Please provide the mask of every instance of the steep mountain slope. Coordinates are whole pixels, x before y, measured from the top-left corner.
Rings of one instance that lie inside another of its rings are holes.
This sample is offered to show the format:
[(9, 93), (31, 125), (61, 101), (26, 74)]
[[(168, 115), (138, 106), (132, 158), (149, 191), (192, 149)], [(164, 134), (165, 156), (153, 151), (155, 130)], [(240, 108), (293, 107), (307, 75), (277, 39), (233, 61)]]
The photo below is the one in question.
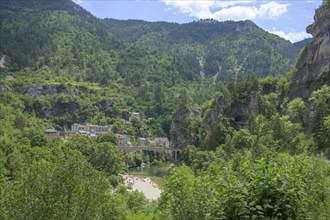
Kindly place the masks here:
[(172, 83), (182, 80), (194, 80), (194, 74), (189, 67), (179, 60), (174, 60), (154, 51), (140, 49), (123, 42), (107, 31), (102, 22), (83, 9), (79, 6), (68, 0), (54, 1), (56, 2), (44, 1), (29, 1), (29, 3), (24, 3), (24, 1), (1, 1), (1, 38), (0, 53), (6, 56), (6, 67), (13, 69), (18, 69), (29, 66), (39, 68), (45, 66), (56, 68), (56, 75), (66, 73), (78, 79), (105, 83), (122, 78), (125, 80), (127, 85), (140, 85), (142, 81), (157, 80), (165, 78)]
[(314, 40), (305, 47), (300, 56), (298, 61), (296, 65), (297, 72), (293, 76), (293, 80), (296, 84), (296, 88), (304, 85), (307, 86), (306, 91), (307, 92), (305, 96), (309, 95), (315, 88), (313, 88), (314, 84), (330, 84), (330, 18), (330, 2), (328, 1), (324, 1), (321, 7), (317, 9), (314, 18), (315, 22), (311, 25), (307, 27), (307, 32), (313, 35)]
[[(219, 146), (230, 145), (237, 138), (239, 148), (250, 140), (250, 146), (254, 146), (265, 140), (270, 147), (283, 148), (289, 147), (293, 152), (299, 149), (299, 145), (296, 141), (294, 135), (291, 137), (280, 129), (286, 127), (292, 129), (292, 133), (302, 131), (301, 137), (313, 139), (314, 144), (307, 140), (301, 140), (305, 148), (313, 152), (322, 152), (330, 158), (330, 82), (330, 19), (330, 1), (326, 0), (316, 11), (314, 23), (307, 28), (308, 32), (312, 34), (313, 38), (301, 52), (298, 61), (293, 69), (281, 78), (268, 77), (261, 79), (250, 77), (245, 80), (237, 80), (219, 88), (220, 94), (203, 106), (203, 111), (199, 111), (195, 104), (185, 106), (174, 113), (171, 128), (171, 134), (175, 143), (178, 147), (193, 145), (207, 149), (215, 149)], [(274, 142), (269, 142), (267, 135), (272, 135)], [(190, 131), (194, 131), (196, 135), (191, 135)], [(266, 136), (261, 138), (263, 131)], [(253, 138), (250, 134), (257, 135)]]
[[(82, 123), (111, 124), (126, 118), (132, 110), (139, 110), (141, 114), (147, 118), (157, 118), (154, 127), (154, 131), (158, 129), (159, 135), (164, 135), (162, 126), (166, 127), (180, 90), (187, 87), (210, 91), (212, 86), (199, 85), (197, 80), (198, 74), (183, 61), (163, 54), (155, 50), (142, 49), (120, 40), (109, 32), (102, 22), (69, 0), (49, 1), (1, 1), (0, 14), (1, 37), (0, 46), (0, 59), (5, 61), (0, 69), (0, 97), (1, 103), (29, 114), (45, 119), (56, 128), (69, 127), (74, 123)], [(200, 100), (204, 100), (211, 97), (211, 92), (202, 92)], [(135, 131), (130, 127), (128, 132), (135, 136)]]
[[(214, 72), (208, 71), (215, 63), (225, 70), (219, 73), (220, 80), (227, 80), (236, 78), (233, 72), (246, 74), (257, 73), (262, 76), (284, 67), (290, 61), (281, 57), (279, 51), (292, 56), (292, 45), (288, 42), (262, 31), (251, 22), (218, 22), (207, 20), (184, 25), (185, 29), (176, 24), (159, 23), (158, 29), (168, 31), (173, 25), (177, 28), (177, 32), (170, 33), (176, 36), (171, 44), (166, 39), (172, 39), (160, 31), (161, 36), (165, 37), (164, 42), (154, 38), (154, 42), (165, 43), (167, 56), (151, 47), (142, 49), (114, 36), (104, 22), (96, 18), (69, 0), (62, 0), (53, 2), (36, 0), (27, 2), (17, 1), (1, 1), (0, 20), (1, 29), (0, 58), (5, 61), (0, 71), (1, 103), (23, 112), (45, 119), (55, 127), (70, 126), (74, 123), (110, 124), (118, 131), (134, 136), (169, 135), (171, 126), (172, 113), (188, 103), (193, 102), (200, 106), (219, 92), (223, 93), (220, 84), (211, 83)], [(227, 85), (233, 103), (228, 104), (224, 112), (232, 112), (231, 118), (246, 122), (248, 115), (242, 106), (253, 101), (253, 107), (257, 101), (251, 99), (259, 90), (258, 79), (254, 76), (249, 76), (247, 81), (238, 73), (237, 81)], [(134, 110), (140, 110), (143, 120), (127, 126), (121, 123)], [(187, 131), (192, 138), (195, 134), (199, 128), (193, 119), (188, 125), (194, 128)], [(199, 81), (199, 67), (204, 65), (205, 81)], [(274, 86), (266, 83), (265, 90), (274, 92)], [(143, 34), (143, 30), (137, 29), (136, 34)], [(191, 117), (181, 117), (179, 113), (175, 119)], [(178, 56), (170, 55), (177, 51)], [(195, 112), (190, 110), (181, 114)], [(212, 57), (220, 57), (216, 61)], [(212, 42), (219, 43), (212, 46)], [(222, 60), (221, 66), (218, 60)]]
[(313, 41), (313, 38), (306, 38), (306, 39), (293, 43), (294, 46), (298, 48), (299, 52), (300, 51), (309, 43)]
[(161, 22), (148, 22), (136, 20), (129, 20), (125, 21), (110, 19), (105, 19), (104, 23), (108, 26), (110, 31), (120, 38), (141, 47), (157, 49), (168, 54), (178, 57), (182, 57), (187, 63), (200, 73), (201, 77), (212, 77), (219, 80), (224, 81), (235, 79), (239, 73), (245, 75), (256, 74), (257, 76), (276, 75), (283, 75), (291, 68), (301, 47), (292, 45), (289, 41), (282, 39), (259, 28), (252, 21), (241, 21), (237, 22), (231, 21), (220, 22), (208, 19), (185, 24), (181, 24)]

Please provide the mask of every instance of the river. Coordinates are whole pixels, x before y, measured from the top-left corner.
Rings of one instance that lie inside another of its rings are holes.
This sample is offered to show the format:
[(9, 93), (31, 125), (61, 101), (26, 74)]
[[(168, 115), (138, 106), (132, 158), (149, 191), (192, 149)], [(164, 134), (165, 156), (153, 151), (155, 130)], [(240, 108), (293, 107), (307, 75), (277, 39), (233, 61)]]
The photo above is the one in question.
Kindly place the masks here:
[(131, 168), (129, 169), (128, 173), (142, 178), (148, 177), (155, 183), (162, 187), (165, 183), (164, 177), (167, 173), (168, 174), (170, 166), (171, 166), (171, 162), (163, 162), (156, 165), (151, 165), (147, 167), (143, 167)]

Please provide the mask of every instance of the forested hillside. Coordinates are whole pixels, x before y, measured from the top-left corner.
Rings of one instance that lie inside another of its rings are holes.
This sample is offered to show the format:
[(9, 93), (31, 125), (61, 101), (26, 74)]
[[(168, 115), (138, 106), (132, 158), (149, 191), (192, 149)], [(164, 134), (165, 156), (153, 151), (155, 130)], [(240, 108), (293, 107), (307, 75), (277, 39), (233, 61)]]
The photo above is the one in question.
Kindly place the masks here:
[(305, 42), (302, 42), (296, 46), (285, 40), (275, 35), (269, 33), (261, 29), (251, 21), (241, 21), (237, 22), (231, 21), (219, 22), (215, 20), (207, 19), (185, 24), (181, 24), (162, 22), (148, 22), (137, 20), (126, 20), (104, 19), (104, 23), (108, 26), (110, 31), (120, 38), (141, 47), (145, 48), (156, 49), (165, 53), (179, 58), (183, 58), (195, 71), (200, 72), (201, 77), (212, 77), (216, 80), (227, 81), (235, 79), (239, 73), (245, 76), (253, 74), (262, 77), (269, 75), (277, 76), (285, 74), (292, 66), (296, 61), (296, 57)]
[[(179, 60), (175, 60), (161, 55), (155, 51), (145, 50), (126, 44), (119, 40), (106, 30), (102, 22), (78, 6), (69, 1), (64, 0), (49, 3), (48, 1), (32, 1), (19, 7), (16, 7), (7, 1), (2, 1), (1, 14), (1, 46), (0, 50), (2, 55), (6, 55), (6, 68), (17, 70), (27, 66), (36, 68), (49, 67), (57, 68), (55, 74), (59, 75), (63, 73), (70, 76), (79, 81), (80, 77), (83, 81), (100, 82), (105, 83), (109, 81), (117, 81), (120, 77), (126, 80), (127, 85), (138, 84), (145, 80), (152, 78), (164, 77), (164, 69), (166, 68), (166, 78), (173, 77), (171, 84), (181, 80), (192, 80), (194, 75), (191, 69)], [(130, 67), (130, 65), (134, 65), (134, 73)], [(77, 79), (72, 75), (79, 75)], [(20, 0), (15, 3), (20, 5)]]
[(298, 48), (299, 52), (300, 51), (309, 43), (312, 42), (313, 38), (306, 38), (306, 39), (293, 43), (294, 46)]
[[(41, 1), (31, 1), (27, 5), (19, 1), (1, 1), (1, 41), (0, 52), (4, 68), (1, 68), (2, 88), (6, 90), (7, 100), (10, 93), (21, 97), (24, 112), (33, 113), (37, 116), (51, 120), (55, 127), (64, 126), (70, 127), (74, 122), (81, 123), (86, 122), (112, 124), (121, 119), (127, 119), (127, 115), (134, 110), (140, 110), (146, 119), (154, 117), (155, 128), (147, 135), (155, 135), (156, 131), (163, 135), (169, 132), (169, 118), (173, 108), (189, 83), (189, 89), (203, 91), (214, 85), (198, 84), (198, 74), (183, 61), (160, 53), (155, 50), (141, 49), (124, 42), (107, 31), (102, 22), (71, 1), (64, 0), (55, 2)], [(197, 92), (196, 102), (201, 102), (213, 96), (211, 94)], [(4, 78), (9, 75), (15, 79), (11, 81)]]
[[(70, 0), (46, 1), (0, 0), (0, 219), (178, 219), (330, 219), (330, 167), (326, 159), (330, 159), (330, 40), (330, 1), (326, 0), (316, 12), (315, 22), (307, 29), (314, 39), (300, 52), (296, 63), (295, 58), (303, 43), (296, 46), (262, 30), (250, 21), (224, 22), (205, 20), (187, 24), (153, 23), (133, 21), (100, 20)], [(154, 164), (170, 158), (164, 156), (160, 158), (148, 150), (122, 154), (117, 146), (119, 137), (114, 134), (127, 134), (131, 139), (132, 147), (137, 146), (137, 137), (168, 137), (174, 150), (180, 150), (179, 161), (171, 166), (160, 199), (150, 202), (142, 193), (125, 188), (123, 177), (129, 167)], [(65, 135), (73, 123), (108, 125), (112, 131), (92, 137), (78, 134), (47, 139), (44, 133), (45, 129), (56, 129)], [(132, 111), (138, 111), (141, 119), (128, 120)], [(204, 66), (205, 80), (200, 79), (200, 66)], [(218, 70), (217, 80), (212, 79)]]

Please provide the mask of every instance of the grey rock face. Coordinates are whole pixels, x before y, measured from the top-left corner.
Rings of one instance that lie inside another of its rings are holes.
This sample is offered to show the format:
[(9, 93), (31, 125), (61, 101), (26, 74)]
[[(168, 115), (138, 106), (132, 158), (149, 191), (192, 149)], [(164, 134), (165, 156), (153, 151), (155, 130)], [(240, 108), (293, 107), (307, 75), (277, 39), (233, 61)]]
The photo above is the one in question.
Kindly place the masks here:
[(6, 85), (2, 84), (0, 84), (0, 91), (7, 91), (7, 89)]
[(37, 85), (32, 85), (34, 86), (30, 86), (27, 90), (27, 93), (32, 96), (34, 97), (38, 95), (53, 94), (57, 93), (57, 90), (55, 86), (51, 86)]
[(251, 99), (249, 103), (247, 104), (238, 104), (230, 106), (225, 110), (226, 116), (232, 117), (239, 126), (246, 125), (246, 124), (248, 120), (251, 115), (255, 115), (259, 114), (259, 109), (258, 105), (260, 98), (259, 96), (253, 96), (255, 97), (251, 97)]
[(176, 148), (181, 148), (188, 145), (189, 144), (195, 144), (195, 138), (190, 136), (187, 131), (187, 130), (189, 126), (189, 118), (200, 117), (202, 112), (202, 111), (199, 107), (193, 106), (184, 106), (182, 107), (181, 107), (173, 114), (172, 119), (171, 129), (170, 134), (171, 132), (171, 142), (174, 146)]
[(313, 35), (314, 39), (304, 50), (301, 55), (296, 66), (298, 71), (293, 77), (293, 79), (296, 84), (300, 84), (308, 81), (312, 81), (318, 79), (324, 74), (329, 74), (330, 68), (330, 4), (328, 0), (325, 4), (325, 1), (322, 6), (316, 10), (316, 13), (314, 17), (315, 22), (311, 25), (307, 27), (307, 32)]

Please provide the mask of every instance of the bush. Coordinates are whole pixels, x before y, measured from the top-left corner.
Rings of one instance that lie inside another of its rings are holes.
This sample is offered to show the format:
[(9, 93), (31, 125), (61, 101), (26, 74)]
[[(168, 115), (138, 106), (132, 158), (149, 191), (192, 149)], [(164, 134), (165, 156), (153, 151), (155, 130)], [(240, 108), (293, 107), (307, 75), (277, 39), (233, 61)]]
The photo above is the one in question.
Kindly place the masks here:
[(198, 173), (194, 175), (188, 167), (184, 166), (176, 170), (168, 177), (164, 193), (162, 199), (161, 206), (166, 214), (171, 219), (305, 219), (310, 218), (314, 219), (323, 218), (328, 218), (329, 200), (329, 166), (322, 158), (310, 157), (303, 155), (293, 157), (287, 154), (270, 154), (260, 159), (254, 160), (249, 152), (234, 154), (232, 161), (227, 162), (223, 161), (214, 163), (210, 165), (207, 171)]

